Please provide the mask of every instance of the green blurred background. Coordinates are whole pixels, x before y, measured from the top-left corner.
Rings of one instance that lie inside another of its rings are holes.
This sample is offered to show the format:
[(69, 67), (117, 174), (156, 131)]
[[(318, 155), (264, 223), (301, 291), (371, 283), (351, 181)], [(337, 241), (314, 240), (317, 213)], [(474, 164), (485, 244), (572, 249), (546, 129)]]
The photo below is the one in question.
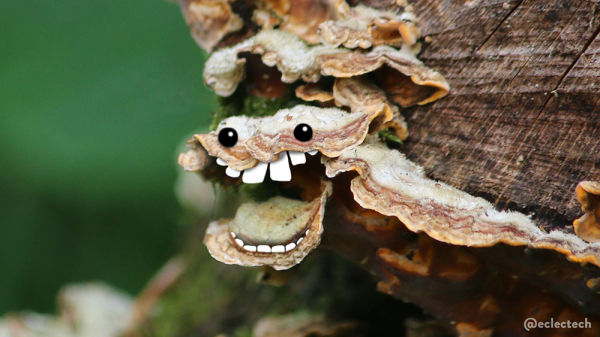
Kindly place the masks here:
[(213, 96), (202, 84), (202, 66), (205, 55), (193, 42), (177, 5), (162, 0), (98, 1), (28, 1), (0, 0), (0, 313), (26, 309), (44, 312), (54, 311), (56, 294), (62, 284), (101, 279), (134, 295), (164, 262), (177, 251), (180, 211), (174, 196), (173, 187), (178, 170), (176, 165), (177, 149), (185, 138), (207, 123), (214, 105)]

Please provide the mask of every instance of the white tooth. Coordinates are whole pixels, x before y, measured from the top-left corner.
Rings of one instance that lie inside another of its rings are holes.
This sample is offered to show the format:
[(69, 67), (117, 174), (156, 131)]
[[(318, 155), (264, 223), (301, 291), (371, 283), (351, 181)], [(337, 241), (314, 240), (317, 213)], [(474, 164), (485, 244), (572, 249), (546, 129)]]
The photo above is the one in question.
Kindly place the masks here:
[(243, 179), (242, 179), (244, 183), (250, 183), (250, 184), (263, 182), (267, 169), (269, 165), (267, 163), (259, 162), (255, 167), (245, 170), (243, 175)]
[(236, 238), (236, 234), (234, 232), (230, 232), (232, 237), (235, 239)]
[(317, 154), (318, 151), (316, 150), (311, 150), (313, 151), (308, 151), (307, 153), (312, 156), (315, 156), (313, 155)]
[(270, 163), (270, 176), (273, 181), (291, 181), (291, 172), (288, 161), (286, 152), (280, 152), (278, 160)]
[(303, 241), (304, 237), (302, 237), (297, 240), (297, 245), (301, 245), (299, 244)]
[(296, 246), (296, 244), (295, 243), (291, 243), (285, 246), (286, 251), (290, 251), (294, 249)]
[(242, 240), (236, 238), (235, 241), (238, 246), (243, 247), (245, 248), (244, 243)]
[(267, 253), (271, 253), (271, 247), (267, 245), (258, 245), (257, 250), (258, 252)]
[(230, 177), (234, 178), (238, 178), (239, 177), (241, 172), (236, 170), (229, 167), (227, 167), (226, 172), (226, 174)]
[(288, 154), (290, 158), (292, 165), (295, 166), (301, 164), (305, 164), (306, 162), (306, 157), (304, 153), (293, 151), (288, 151)]
[(218, 165), (223, 166), (227, 166), (227, 162), (220, 158), (216, 158), (218, 159), (216, 161)]
[(310, 231), (310, 229), (306, 231), (305, 236), (308, 236)]
[(256, 246), (246, 245), (242, 247), (244, 248), (244, 249), (248, 251), (255, 252), (256, 252), (257, 249)]
[(285, 247), (282, 245), (276, 245), (278, 246), (273, 246), (271, 250), (273, 254), (274, 253), (281, 253), (285, 252)]

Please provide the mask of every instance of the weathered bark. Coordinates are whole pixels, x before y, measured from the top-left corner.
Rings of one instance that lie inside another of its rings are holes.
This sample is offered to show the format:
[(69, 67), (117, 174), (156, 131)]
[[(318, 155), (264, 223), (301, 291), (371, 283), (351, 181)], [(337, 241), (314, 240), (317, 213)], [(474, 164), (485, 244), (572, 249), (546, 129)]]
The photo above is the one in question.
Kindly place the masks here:
[(598, 1), (531, 0), (513, 1), (478, 0), (467, 1), (451, 0), (425, 0), (414, 3), (424, 35), (432, 37), (432, 42), (425, 45), (420, 58), (427, 64), (445, 75), (452, 88), (449, 96), (431, 105), (404, 110), (411, 134), (405, 148), (408, 157), (425, 168), (432, 177), (494, 202), (499, 209), (513, 209), (532, 214), (535, 221), (545, 228), (568, 227), (583, 212), (574, 192), (580, 180), (600, 180), (600, 6)]

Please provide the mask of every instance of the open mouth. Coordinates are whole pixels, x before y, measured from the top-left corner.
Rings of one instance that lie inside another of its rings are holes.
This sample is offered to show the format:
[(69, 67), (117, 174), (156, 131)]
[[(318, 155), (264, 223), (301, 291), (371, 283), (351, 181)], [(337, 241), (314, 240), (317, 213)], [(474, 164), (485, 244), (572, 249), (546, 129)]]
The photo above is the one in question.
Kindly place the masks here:
[[(267, 169), (269, 169), (270, 177), (273, 181), (277, 181), (286, 182), (290, 181), (292, 177), (291, 173), (290, 164), (294, 166), (307, 163), (305, 153), (293, 151), (287, 151), (279, 154), (279, 158), (275, 161), (268, 163), (260, 162), (252, 168), (241, 171), (236, 170), (228, 166), (227, 162), (221, 158), (217, 158), (217, 164), (221, 166), (227, 166), (226, 175), (232, 178), (238, 178), (243, 173), (242, 179), (243, 183), (252, 184), (262, 183), (266, 175)], [(314, 156), (318, 151), (316, 150), (305, 152), (312, 156)]]
[[(250, 266), (269, 265), (278, 270), (290, 268), (298, 263), (320, 244), (323, 227), (324, 208), (326, 200), (332, 193), (331, 181), (321, 180), (317, 191), (313, 185), (306, 190), (315, 190), (299, 200), (278, 195), (262, 202), (246, 202), (237, 209), (235, 217), (210, 223), (205, 236), (204, 242), (212, 256), (223, 263)], [(297, 174), (300, 184), (304, 181), (301, 173), (296, 169), (292, 174)], [(312, 197), (313, 192), (320, 193), (311, 200), (308, 196)], [(297, 184), (291, 181), (283, 184)]]
[[(220, 182), (224, 186), (250, 185), (240, 187), (247, 191), (260, 193), (272, 198), (250, 198), (261, 202), (249, 201), (238, 207), (234, 218), (215, 221), (209, 224), (204, 242), (212, 256), (221, 262), (246, 266), (268, 265), (276, 269), (287, 269), (295, 265), (320, 244), (323, 227), (323, 217), (326, 200), (332, 193), (332, 182), (327, 177), (322, 161), (334, 158), (362, 143), (369, 132), (371, 123), (376, 118), (392, 118), (388, 108), (374, 109), (371, 113), (345, 111), (340, 109), (297, 105), (292, 108), (279, 110), (274, 116), (255, 118), (235, 116), (222, 120), (217, 129), (207, 134), (194, 135), (188, 142), (189, 151), (180, 156), (179, 162), (186, 170), (199, 173), (206, 179)], [(256, 188), (248, 186), (263, 183)]]
[[(235, 230), (230, 232), (231, 239), (238, 248), (248, 252), (267, 253), (282, 253), (289, 252), (297, 248), (306, 238), (310, 233), (311, 228), (309, 228), (308, 224), (298, 231), (294, 228), (286, 231), (287, 233), (278, 232), (275, 239), (271, 238), (266, 244), (256, 244), (255, 242), (259, 242), (263, 240), (252, 240), (241, 234), (236, 234)], [(292, 200), (284, 200), (280, 197), (267, 201), (269, 207), (278, 206), (276, 203), (301, 203), (303, 202)], [(297, 227), (297, 226), (290, 226), (290, 222), (295, 220), (293, 215), (291, 219), (282, 219), (285, 223), (285, 227)], [(240, 229), (237, 225), (235, 222), (229, 226), (230, 231), (232, 227), (238, 227), (234, 229)], [(254, 205), (250, 205), (255, 209)]]
[[(321, 208), (321, 186), (317, 194), (304, 191), (309, 190), (308, 185), (315, 185), (318, 180), (313, 177), (321, 175), (316, 169), (322, 170), (316, 150), (307, 152), (286, 151), (279, 153), (279, 157), (271, 163), (258, 162), (256, 166), (242, 171), (238, 171), (228, 166), (226, 161), (217, 157), (216, 164), (222, 167), (227, 167), (225, 171), (226, 175), (247, 184), (258, 184), (264, 182), (268, 171), (271, 181), (282, 183), (288, 188), (294, 190), (303, 190), (304, 196), (297, 199), (280, 196), (276, 196), (262, 202), (248, 202), (244, 204), (237, 210), (236, 215), (227, 225), (228, 239), (237, 250), (245, 254), (263, 255), (280, 254), (287, 254), (305, 245), (310, 246), (319, 241), (322, 230), (318, 214)], [(307, 166), (307, 154), (313, 157)], [(292, 183), (292, 173), (297, 179)], [(310, 176), (311, 183), (306, 182)]]

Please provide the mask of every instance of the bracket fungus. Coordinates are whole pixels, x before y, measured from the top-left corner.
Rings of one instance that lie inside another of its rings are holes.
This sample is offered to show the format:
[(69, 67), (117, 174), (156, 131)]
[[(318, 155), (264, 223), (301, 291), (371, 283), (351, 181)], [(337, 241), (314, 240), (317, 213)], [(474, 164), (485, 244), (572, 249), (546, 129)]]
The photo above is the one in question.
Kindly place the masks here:
[[(536, 317), (541, 320), (560, 315), (561, 319), (578, 319), (590, 314), (596, 325), (591, 335), (599, 332), (600, 295), (597, 284), (600, 278), (599, 205), (600, 185), (582, 181), (576, 191), (586, 215), (574, 222), (575, 234), (564, 231), (545, 232), (530, 216), (516, 211), (499, 211), (488, 201), (427, 177), (425, 172), (380, 135), (391, 131), (400, 142), (408, 138), (408, 125), (400, 113), (406, 107), (431, 103), (447, 95), (451, 87), (443, 76), (418, 60), (420, 33), (415, 15), (408, 11), (386, 11), (336, 0), (262, 0), (248, 5), (257, 26), (243, 39), (230, 40), (209, 56), (203, 74), (206, 85), (226, 102), (244, 102), (264, 96), (263, 112), (235, 109), (218, 116), (216, 127), (210, 133), (194, 135), (188, 142), (189, 151), (180, 155), (179, 162), (184, 169), (226, 187), (250, 184), (269, 190), (269, 198), (249, 200), (240, 207), (233, 218), (210, 222), (204, 241), (212, 256), (223, 263), (247, 266), (269, 266), (278, 270), (288, 269), (299, 263), (318, 245), (339, 252), (370, 270), (379, 280), (378, 290), (417, 304), (445, 322), (454, 322), (454, 333), (489, 335), (493, 333), (517, 331), (526, 317)], [(224, 36), (217, 33), (210, 44), (209, 50)], [(204, 20), (201, 27), (213, 27), (213, 21)], [(268, 102), (280, 101), (271, 112)], [(507, 312), (515, 313), (507, 320)]]
[(416, 16), (411, 12), (404, 12), (400, 14), (389, 11), (383, 11), (361, 5), (341, 11), (346, 15), (340, 15), (340, 20), (331, 20), (324, 22), (320, 26), (319, 35), (322, 42), (336, 47), (342, 45), (348, 48), (354, 48), (359, 47), (364, 49), (379, 45), (401, 46), (403, 42), (409, 45), (414, 45), (420, 37), (420, 31), (416, 25)]
[[(224, 48), (212, 54), (205, 64), (204, 77), (206, 84), (220, 96), (229, 96), (234, 93), (239, 83), (245, 78), (245, 59), (238, 56), (244, 52), (262, 55), (262, 62), (269, 67), (275, 66), (281, 74), (281, 80), (286, 83), (292, 83), (300, 79), (309, 82), (317, 82), (322, 76), (332, 76), (336, 78), (352, 77), (374, 72), (384, 66), (390, 67), (389, 71), (402, 78), (410, 78), (409, 82), (404, 82), (421, 98), (411, 104), (426, 104), (444, 96), (448, 93), (449, 85), (442, 75), (427, 67), (415, 57), (415, 51), (405, 44), (399, 50), (385, 45), (376, 46), (370, 51), (344, 49), (321, 45), (311, 47), (297, 37), (284, 31), (266, 30), (232, 47)], [(402, 104), (406, 102), (396, 98), (397, 103)]]
[(600, 183), (598, 182), (583, 181), (579, 183), (576, 188), (576, 192), (578, 199), (582, 206), (582, 210), (587, 213), (580, 218), (575, 220), (573, 224), (575, 232), (578, 236), (587, 241), (592, 242), (600, 242)]
[(207, 51), (211, 51), (225, 36), (231, 33), (239, 31), (243, 26), (243, 21), (237, 14), (233, 13), (230, 3), (225, 0), (178, 0), (182, 9), (187, 24), (191, 31), (192, 35), (198, 44)]
[(245, 266), (270, 266), (277, 270), (287, 269), (299, 263), (314, 249), (319, 245), (323, 231), (323, 216), (326, 199), (331, 193), (331, 184), (324, 181), (322, 194), (310, 202), (299, 201), (281, 197), (275, 197), (262, 203), (244, 203), (237, 211), (235, 218), (210, 223), (204, 241), (212, 256), (223, 263)]

